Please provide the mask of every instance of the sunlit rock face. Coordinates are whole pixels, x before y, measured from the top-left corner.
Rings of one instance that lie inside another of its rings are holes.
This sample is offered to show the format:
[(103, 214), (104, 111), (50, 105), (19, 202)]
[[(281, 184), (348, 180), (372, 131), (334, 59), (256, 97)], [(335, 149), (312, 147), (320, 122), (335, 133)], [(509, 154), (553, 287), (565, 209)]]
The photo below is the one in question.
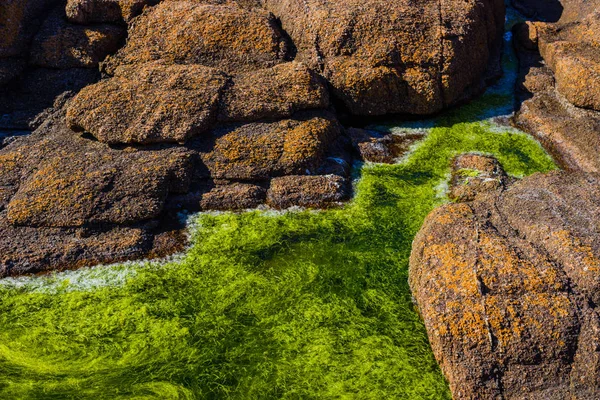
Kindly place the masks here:
[(277, 16), (297, 47), (298, 57), (323, 73), (334, 89), (334, 93), (354, 115), (381, 115), (392, 113), (431, 114), (478, 93), (483, 88), (482, 79), (489, 64), (498, 63), (504, 20), (504, 2), (499, 0), (473, 1), (388, 1), (376, 0), (362, 1), (264, 0), (265, 6)]
[[(529, 398), (534, 399), (597, 398), (600, 393), (600, 352), (597, 346), (600, 319), (597, 308), (600, 278), (599, 194), (600, 182), (598, 174), (568, 173), (537, 174), (508, 186), (503, 174), (490, 176), (489, 162), (482, 160), (472, 176), (472, 181), (454, 180), (453, 192), (476, 194), (457, 203), (442, 206), (429, 215), (414, 242), (410, 265), (410, 282), (412, 291), (426, 325), (433, 350), (448, 380), (455, 398), (466, 399), (496, 398), (515, 399)], [(495, 181), (493, 185), (481, 185), (491, 180)]]

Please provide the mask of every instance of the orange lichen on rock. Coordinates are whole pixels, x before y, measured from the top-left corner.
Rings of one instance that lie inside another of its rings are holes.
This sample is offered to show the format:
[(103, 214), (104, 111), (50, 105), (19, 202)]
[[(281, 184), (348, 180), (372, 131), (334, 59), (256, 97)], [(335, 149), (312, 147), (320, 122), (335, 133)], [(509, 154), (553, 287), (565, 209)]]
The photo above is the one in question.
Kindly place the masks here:
[(182, 64), (199, 64), (220, 69), (229, 73), (245, 72), (276, 65), (289, 59), (287, 42), (277, 25), (274, 16), (262, 10), (249, 10), (233, 5), (211, 5), (185, 0), (164, 2), (148, 10), (131, 24), (127, 44), (115, 55), (109, 58), (103, 68), (112, 75), (119, 65), (139, 64), (156, 60)]
[[(435, 355), (449, 381), (453, 394), (460, 399), (495, 398), (589, 398), (589, 393), (600, 394), (598, 385), (570, 385), (581, 376), (586, 359), (593, 364), (598, 352), (590, 346), (578, 348), (578, 340), (594, 334), (583, 320), (599, 317), (594, 305), (598, 303), (600, 282), (597, 214), (600, 210), (600, 177), (595, 174), (550, 173), (545, 175), (538, 174), (465, 203), (442, 206), (429, 215), (414, 242), (410, 263), (409, 279), (412, 291), (424, 320)], [(591, 374), (598, 379), (598, 369), (584, 374)]]

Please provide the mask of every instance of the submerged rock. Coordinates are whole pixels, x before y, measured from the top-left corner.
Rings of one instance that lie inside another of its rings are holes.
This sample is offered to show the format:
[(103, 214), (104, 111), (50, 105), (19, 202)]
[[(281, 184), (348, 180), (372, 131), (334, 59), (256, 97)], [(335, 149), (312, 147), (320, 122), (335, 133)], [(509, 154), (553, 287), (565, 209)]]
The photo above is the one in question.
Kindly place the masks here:
[(448, 380), (454, 397), (462, 399), (498, 398), (513, 399), (534, 399), (597, 398), (600, 394), (600, 351), (597, 346), (599, 316), (597, 308), (600, 286), (600, 242), (598, 213), (600, 209), (600, 176), (593, 174), (554, 172), (546, 175), (537, 174), (507, 187), (500, 186), (480, 192), (472, 201), (442, 206), (429, 215), (414, 242), (410, 263), (410, 285), (426, 326), (434, 353)]
[(318, 176), (289, 176), (272, 179), (267, 195), (267, 204), (276, 209), (286, 209), (294, 206), (307, 207), (319, 207), (336, 205), (347, 199), (350, 191), (346, 180), (340, 176), (334, 175)]

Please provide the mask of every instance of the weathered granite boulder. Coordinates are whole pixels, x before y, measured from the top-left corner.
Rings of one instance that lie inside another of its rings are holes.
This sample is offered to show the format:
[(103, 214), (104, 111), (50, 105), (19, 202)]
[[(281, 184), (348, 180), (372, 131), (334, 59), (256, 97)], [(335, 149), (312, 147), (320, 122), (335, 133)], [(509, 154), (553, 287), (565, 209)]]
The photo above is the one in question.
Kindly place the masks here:
[(273, 66), (291, 60), (291, 46), (272, 14), (260, 9), (248, 10), (233, 4), (217, 5), (205, 4), (191, 0), (165, 1), (150, 9), (130, 24), (127, 44), (115, 55), (109, 58), (103, 67), (111, 76), (119, 65), (141, 64), (150, 61), (163, 60), (169, 63), (188, 64), (199, 64), (220, 69), (229, 73), (240, 73)]
[(590, 172), (600, 172), (600, 156), (597, 149), (600, 144), (600, 89), (598, 77), (600, 72), (600, 37), (598, 33), (600, 14), (586, 3), (600, 4), (593, 1), (582, 4), (574, 0), (562, 1), (564, 9), (561, 19), (555, 23), (543, 23), (539, 22), (523, 24), (515, 28), (516, 46), (520, 61), (520, 82), (519, 93), (522, 100), (527, 100), (521, 104), (515, 118), (517, 125), (539, 138), (565, 168)]
[(41, 67), (58, 69), (79, 68), (97, 68), (99, 64), (108, 55), (117, 51), (125, 37), (125, 30), (121, 27), (109, 25), (95, 25), (87, 27), (69, 24), (64, 17), (64, 9), (56, 9), (44, 23), (32, 42), (30, 53), (30, 65)]
[(479, 193), (472, 201), (441, 206), (429, 215), (414, 242), (410, 263), (410, 285), (426, 326), (433, 351), (450, 385), (454, 399), (592, 399), (600, 397), (600, 349), (598, 345), (599, 330), (600, 248), (600, 176), (593, 174), (554, 172), (546, 175), (537, 174), (507, 187), (501, 185)]
[(114, 144), (170, 142), (183, 142), (210, 129), (216, 120), (221, 93), (228, 82), (227, 76), (215, 69), (196, 65), (166, 65), (155, 62), (142, 65), (128, 66), (117, 68), (114, 77), (86, 87), (78, 94), (67, 110), (67, 120), (70, 127), (78, 131), (87, 131), (104, 143)]
[(354, 115), (381, 115), (393, 113), (430, 114), (469, 97), (482, 90), (482, 81), (489, 63), (498, 63), (504, 20), (504, 4), (503, 0), (463, 1), (354, 0), (350, 1), (316, 0), (264, 0), (265, 7), (282, 20), (283, 27), (292, 39), (298, 50), (298, 59), (321, 71), (333, 86), (334, 93)]
[(158, 3), (161, 0), (67, 0), (66, 13), (71, 22), (81, 24), (108, 23), (117, 23), (128, 22), (133, 18), (141, 13), (145, 6)]
[(82, 90), (71, 104), (67, 113), (68, 124), (75, 130), (85, 130), (103, 142), (115, 144), (124, 143), (183, 142), (206, 132), (220, 123), (249, 122), (265, 119), (273, 120), (291, 117), (297, 111), (311, 109), (323, 109), (329, 107), (329, 99), (326, 87), (319, 77), (300, 63), (288, 63), (235, 76), (229, 76), (216, 69), (195, 64), (187, 65), (168, 65), (163, 60), (144, 64), (118, 67), (114, 76)]

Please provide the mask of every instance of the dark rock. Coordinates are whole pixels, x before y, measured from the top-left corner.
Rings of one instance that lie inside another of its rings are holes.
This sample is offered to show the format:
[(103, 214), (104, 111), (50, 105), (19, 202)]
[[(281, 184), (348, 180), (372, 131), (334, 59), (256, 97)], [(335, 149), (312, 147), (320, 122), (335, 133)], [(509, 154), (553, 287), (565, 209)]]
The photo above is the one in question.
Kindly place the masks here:
[(346, 131), (351, 138), (353, 147), (361, 160), (366, 161), (391, 164), (396, 162), (398, 158), (402, 156), (408, 152), (411, 145), (424, 136), (420, 134), (391, 134), (383, 135), (377, 132), (354, 128), (351, 128)]
[(600, 221), (597, 217), (600, 207), (600, 175), (556, 172), (545, 175), (537, 174), (513, 185), (507, 191), (502, 189), (477, 196), (474, 202), (444, 205), (430, 214), (414, 242), (409, 271), (411, 288), (424, 320), (433, 350), (449, 382), (454, 397), (462, 399), (561, 399), (572, 398), (591, 399), (600, 397), (600, 381), (597, 304), (600, 299)]
[(60, 9), (53, 13), (44, 23), (32, 43), (30, 55), (30, 64), (39, 67), (64, 69), (73, 68), (97, 68), (99, 64), (108, 55), (117, 51), (126, 33), (123, 28), (109, 25), (97, 25), (86, 27), (69, 24), (64, 17), (64, 10)]
[(538, 21), (555, 22), (559, 20), (563, 12), (563, 6), (559, 0), (511, 0), (513, 6), (520, 12), (527, 17), (531, 18)]
[(29, 50), (28, 45), (46, 16), (46, 13), (60, 0), (3, 0), (0, 4), (0, 59), (9, 58), (25, 58)]
[(286, 209), (294, 206), (320, 208), (336, 205), (348, 199), (350, 194), (350, 190), (347, 180), (337, 175), (317, 175), (313, 176), (289, 176), (274, 178), (267, 193), (267, 204), (272, 207), (278, 209)]
[(140, 14), (146, 5), (152, 5), (157, 3), (161, 0), (68, 0), (66, 7), (66, 13), (70, 21), (75, 23), (82, 24), (107, 23), (117, 23), (128, 22), (136, 16)]
[(14, 81), (0, 92), (0, 129), (18, 129), (27, 130), (38, 114), (48, 108), (52, 107), (56, 99), (66, 92), (79, 90), (87, 85), (96, 81), (99, 77), (99, 73), (91, 69), (74, 69), (62, 70), (40, 68), (27, 70), (18, 80)]
[(25, 68), (26, 64), (23, 60), (19, 59), (7, 58), (9, 59), (0, 59), (0, 87), (1, 87), (13, 81), (22, 73)]
[[(18, 188), (7, 205), (7, 218), (12, 224), (34, 227), (75, 227), (114, 224), (124, 225), (152, 219), (159, 216), (169, 191), (186, 192), (190, 181), (192, 153), (184, 148), (143, 149), (127, 148), (123, 150), (110, 149), (107, 145), (76, 135), (59, 122), (47, 123), (30, 136), (24, 138), (1, 150), (0, 154), (14, 161), (10, 163), (17, 172), (19, 180), (13, 184)], [(4, 178), (16, 175), (3, 173)]]

